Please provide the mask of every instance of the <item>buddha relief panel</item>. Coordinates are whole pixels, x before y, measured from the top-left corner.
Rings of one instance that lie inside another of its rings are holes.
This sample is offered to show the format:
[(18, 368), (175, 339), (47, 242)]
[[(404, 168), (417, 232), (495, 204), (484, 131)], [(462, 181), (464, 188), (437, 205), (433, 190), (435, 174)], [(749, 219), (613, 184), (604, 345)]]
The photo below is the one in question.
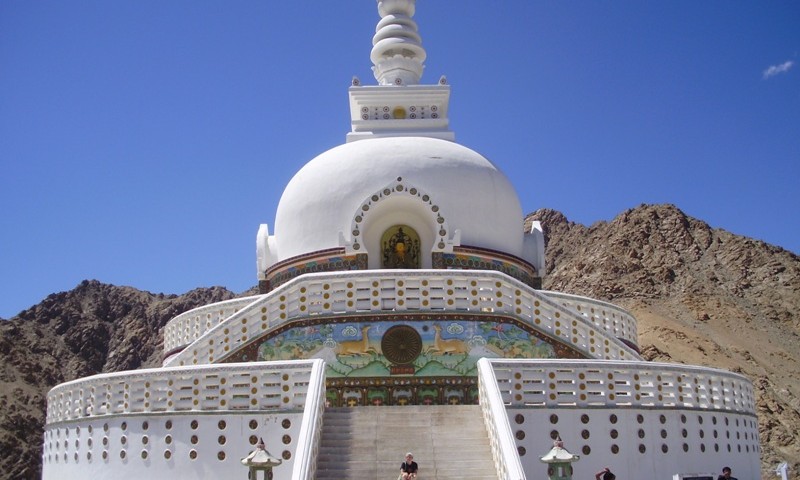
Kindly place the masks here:
[(389, 269), (419, 269), (421, 266), (420, 247), (420, 239), (418, 234), (412, 227), (405, 225), (395, 225), (386, 230), (381, 237), (382, 261), (382, 268)]

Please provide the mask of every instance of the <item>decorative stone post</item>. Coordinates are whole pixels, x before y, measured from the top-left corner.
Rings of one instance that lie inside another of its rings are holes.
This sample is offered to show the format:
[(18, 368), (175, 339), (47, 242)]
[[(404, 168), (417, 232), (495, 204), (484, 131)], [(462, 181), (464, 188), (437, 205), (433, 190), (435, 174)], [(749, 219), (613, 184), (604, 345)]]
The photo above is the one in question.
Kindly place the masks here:
[(272, 467), (282, 464), (282, 459), (273, 457), (265, 448), (264, 440), (260, 438), (255, 450), (250, 453), (247, 457), (241, 459), (241, 463), (249, 468), (248, 477), (249, 480), (258, 480), (258, 471), (264, 472), (261, 478), (264, 480), (272, 480), (273, 476)]
[(547, 472), (549, 480), (572, 480), (573, 469), (571, 463), (579, 461), (580, 457), (572, 454), (563, 447), (563, 443), (559, 437), (554, 443), (554, 447), (540, 459), (544, 463), (548, 464), (548, 470)]

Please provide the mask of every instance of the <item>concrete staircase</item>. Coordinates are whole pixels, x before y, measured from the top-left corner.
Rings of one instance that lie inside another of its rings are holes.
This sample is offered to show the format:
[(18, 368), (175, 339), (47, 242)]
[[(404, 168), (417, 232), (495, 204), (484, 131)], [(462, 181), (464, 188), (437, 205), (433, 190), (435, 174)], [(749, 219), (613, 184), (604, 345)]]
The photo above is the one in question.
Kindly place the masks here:
[(412, 452), (419, 467), (419, 480), (482, 480), (497, 479), (488, 438), (479, 406), (391, 406), (343, 408), (327, 408), (324, 417), (316, 480), (396, 480), (406, 452)]

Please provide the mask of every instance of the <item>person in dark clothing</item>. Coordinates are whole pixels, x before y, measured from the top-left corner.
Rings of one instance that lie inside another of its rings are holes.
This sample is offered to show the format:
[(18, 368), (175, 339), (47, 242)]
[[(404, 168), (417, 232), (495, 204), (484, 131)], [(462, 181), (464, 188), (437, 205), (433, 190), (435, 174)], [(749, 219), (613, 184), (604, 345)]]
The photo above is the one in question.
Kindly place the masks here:
[(604, 469), (599, 472), (597, 472), (595, 476), (596, 480), (615, 480), (616, 476), (610, 471), (609, 467), (605, 467)]
[(405, 461), (401, 465), (401, 471), (398, 480), (415, 480), (417, 477), (418, 468), (418, 464), (413, 461), (413, 456), (410, 452), (405, 455)]
[(734, 477), (730, 476), (732, 475), (732, 471), (730, 467), (726, 466), (722, 468), (722, 475), (718, 476), (718, 480), (739, 480)]

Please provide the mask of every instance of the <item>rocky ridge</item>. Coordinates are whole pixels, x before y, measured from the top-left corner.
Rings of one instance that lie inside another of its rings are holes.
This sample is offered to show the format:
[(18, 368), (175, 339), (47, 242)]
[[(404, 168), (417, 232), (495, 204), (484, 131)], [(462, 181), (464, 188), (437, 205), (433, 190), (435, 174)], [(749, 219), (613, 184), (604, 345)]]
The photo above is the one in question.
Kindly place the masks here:
[[(800, 315), (800, 258), (784, 249), (715, 229), (669, 205), (643, 205), (620, 214), (610, 222), (599, 222), (589, 227), (571, 222), (558, 211), (543, 209), (530, 214), (525, 222), (542, 221), (548, 250), (544, 288), (609, 300), (630, 310), (639, 320), (640, 345), (646, 359), (706, 365), (736, 371), (751, 378), (756, 388), (764, 479), (775, 475), (770, 471), (781, 461), (790, 461), (794, 472), (800, 465), (800, 341)], [(87, 280), (71, 291), (50, 295), (43, 302), (0, 324), (0, 425), (0, 478), (32, 479), (41, 477), (40, 451), (47, 390), (58, 383), (98, 373), (157, 366), (161, 363), (162, 328), (171, 317), (195, 307), (237, 296), (222, 287), (196, 289), (181, 296), (157, 294)]]
[(543, 282), (545, 289), (562, 291), (610, 301), (629, 310), (638, 320), (639, 343), (645, 359), (712, 366), (744, 374), (753, 381), (756, 393), (762, 456), (762, 477), (771, 479), (775, 467), (782, 461), (788, 461), (793, 472), (800, 468), (800, 300), (800, 258), (788, 250), (711, 227), (702, 221), (689, 217), (673, 205), (642, 205), (624, 212), (609, 222), (598, 222), (589, 227), (571, 222), (560, 212), (543, 208), (529, 215), (525, 222), (540, 221), (546, 236), (547, 274)]
[(0, 324), (0, 452), (0, 478), (15, 479), (37, 479), (41, 477), (41, 450), (47, 391), (57, 384), (92, 374), (158, 366), (162, 363), (162, 327), (175, 315), (204, 304), (234, 298), (234, 294), (221, 287), (198, 288), (180, 296), (148, 293), (129, 287), (118, 287), (94, 281), (84, 281), (71, 291), (52, 294), (39, 304)]

